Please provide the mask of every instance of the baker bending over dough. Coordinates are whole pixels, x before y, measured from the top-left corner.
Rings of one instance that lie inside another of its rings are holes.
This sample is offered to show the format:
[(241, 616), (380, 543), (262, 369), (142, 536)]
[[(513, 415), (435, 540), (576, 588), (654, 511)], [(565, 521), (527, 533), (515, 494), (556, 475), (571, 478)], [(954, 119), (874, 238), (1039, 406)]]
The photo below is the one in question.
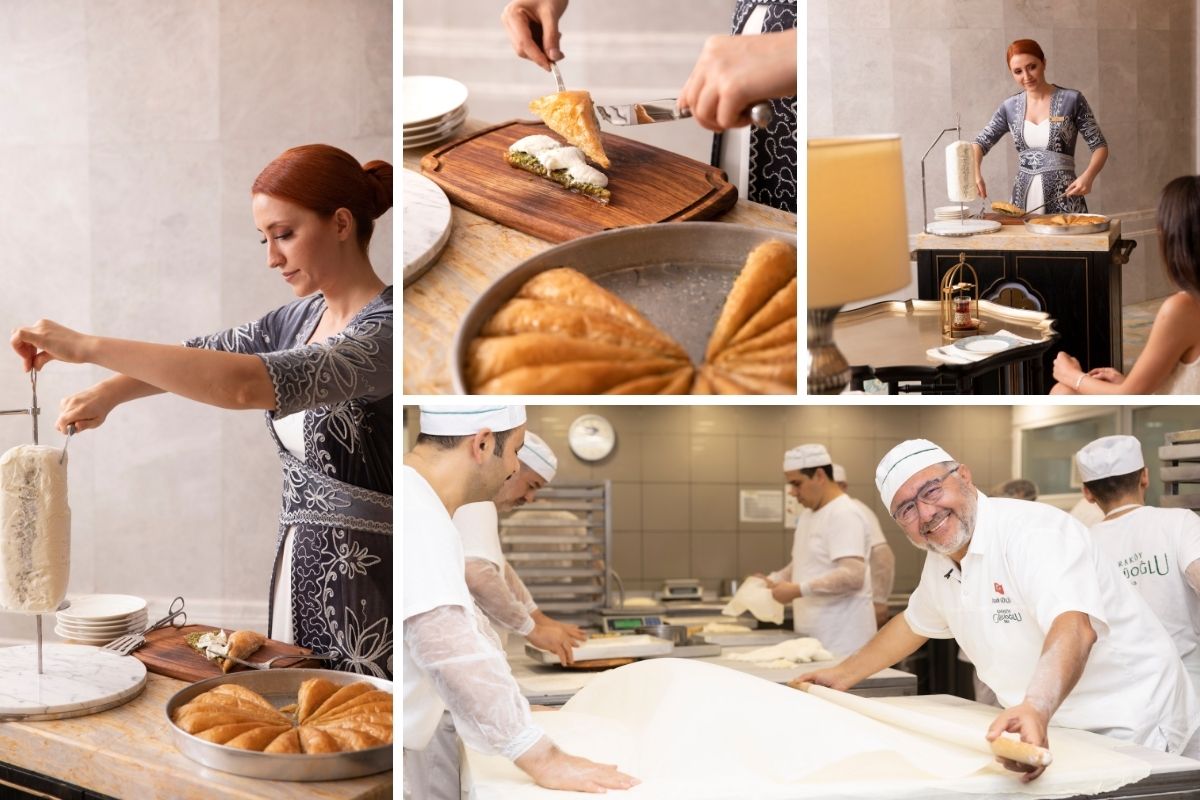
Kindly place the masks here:
[(506, 513), (531, 501), (538, 490), (553, 480), (557, 469), (557, 459), (551, 448), (537, 435), (527, 430), (523, 447), (517, 453), (520, 469), (504, 483), (494, 500), (464, 505), (454, 514), (454, 522), (462, 536), (466, 566), (466, 581), (473, 597), (494, 625), (503, 645), (509, 631), (524, 637), (535, 646), (557, 655), (564, 664), (573, 664), (572, 647), (587, 640), (586, 634), (577, 626), (556, 621), (539, 610), (528, 589), (504, 556), (500, 545), (497, 512)]
[[(914, 546), (928, 551), (920, 580), (904, 613), (894, 618), (859, 651), (834, 667), (801, 676), (790, 683), (808, 681), (843, 691), (912, 653), (930, 638), (955, 638), (1004, 708), (985, 734), (989, 742), (1005, 731), (1017, 732), (1023, 741), (1048, 747), (1048, 724), (1088, 730), (1162, 751), (1193, 757), (1200, 755), (1200, 707), (1169, 637), (1144, 601), (1096, 547), (1084, 527), (1069, 515), (1048, 505), (985, 496), (973, 485), (971, 471), (930, 440), (906, 440), (888, 453), (877, 467), (876, 483), (884, 504)], [(1026, 773), (1021, 780), (1033, 780), (1045, 770), (1002, 760), (1005, 768)]]

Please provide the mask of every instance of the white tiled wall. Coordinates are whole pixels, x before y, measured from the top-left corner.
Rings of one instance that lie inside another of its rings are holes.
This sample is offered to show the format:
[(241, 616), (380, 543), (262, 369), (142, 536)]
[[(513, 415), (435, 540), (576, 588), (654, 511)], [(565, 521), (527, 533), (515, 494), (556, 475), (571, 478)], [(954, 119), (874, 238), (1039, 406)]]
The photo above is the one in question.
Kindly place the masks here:
[[(0, 3), (0, 328), (5, 330), (46, 317), (87, 332), (171, 343), (245, 322), (292, 299), (289, 288), (268, 270), (250, 214), (249, 188), (258, 171), (287, 147), (318, 141), (343, 147), (361, 160), (392, 159), (392, 3), (387, 0), (204, 0), (41, 0)], [(249, 624), (264, 629), (280, 480), (278, 461), (259, 412), (224, 412), (168, 396), (119, 407), (100, 430), (79, 435), (70, 448), (70, 500), (73, 516), (71, 593), (124, 592), (168, 600), (179, 593), (207, 612), (200, 622)], [(60, 399), (106, 376), (102, 369), (51, 363), (41, 375), (42, 443), (62, 443), (52, 426)], [(0, 354), (0, 410), (30, 404), (29, 385), (15, 358)], [(385, 281), (392, 281), (393, 211), (377, 221), (371, 260)], [(28, 418), (0, 417), (0, 451), (29, 440)], [(0, 639), (31, 637), (29, 620), (0, 613)]]

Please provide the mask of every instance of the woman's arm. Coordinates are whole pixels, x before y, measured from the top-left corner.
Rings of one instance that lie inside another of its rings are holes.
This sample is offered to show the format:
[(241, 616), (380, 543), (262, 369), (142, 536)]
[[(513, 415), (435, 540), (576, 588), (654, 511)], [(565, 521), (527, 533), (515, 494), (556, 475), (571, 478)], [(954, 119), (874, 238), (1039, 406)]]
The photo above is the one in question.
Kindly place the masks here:
[(159, 388), (124, 375), (116, 375), (61, 400), (60, 413), (55, 429), (65, 434), (69, 425), (74, 425), (77, 432), (99, 427), (117, 405), (137, 399), (162, 393)]
[(1104, 166), (1108, 158), (1109, 151), (1107, 146), (1102, 146), (1092, 151), (1091, 157), (1087, 169), (1074, 180), (1065, 190), (1065, 195), (1086, 195), (1091, 192), (1094, 181)]
[[(86, 335), (47, 320), (42, 320), (29, 327), (16, 329), (11, 338), (12, 346), (24, 361), (26, 370), (39, 369), (51, 359), (72, 363), (90, 363), (107, 368), (157, 389), (223, 408), (272, 410), (276, 408), (275, 391), (263, 362), (258, 356)], [(132, 385), (125, 385), (126, 391), (143, 391)]]
[(1159, 311), (1152, 326), (1146, 346), (1123, 382), (1116, 384), (1083, 374), (1077, 365), (1060, 370), (1059, 358), (1055, 363), (1054, 375), (1060, 384), (1071, 387), (1079, 394), (1152, 394), (1161, 387), (1188, 349), (1197, 343), (1197, 329), (1200, 325), (1200, 304), (1183, 292), (1178, 292), (1167, 299)]
[(972, 142), (972, 149), (975, 171), (977, 192), (982, 199), (987, 197), (986, 185), (982, 173), (982, 160), (985, 152), (982, 146), (977, 142)]

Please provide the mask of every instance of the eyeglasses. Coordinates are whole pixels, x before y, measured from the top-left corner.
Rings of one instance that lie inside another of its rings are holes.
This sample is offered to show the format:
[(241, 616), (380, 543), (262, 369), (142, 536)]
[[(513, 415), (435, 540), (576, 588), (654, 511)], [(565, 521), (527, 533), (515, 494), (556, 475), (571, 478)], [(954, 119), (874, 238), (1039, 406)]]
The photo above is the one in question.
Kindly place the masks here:
[(943, 483), (946, 478), (958, 471), (961, 464), (951, 469), (939, 478), (934, 479), (925, 484), (917, 493), (914, 498), (900, 505), (892, 516), (901, 525), (911, 524), (917, 517), (917, 501), (928, 505), (937, 502), (942, 496), (944, 492)]

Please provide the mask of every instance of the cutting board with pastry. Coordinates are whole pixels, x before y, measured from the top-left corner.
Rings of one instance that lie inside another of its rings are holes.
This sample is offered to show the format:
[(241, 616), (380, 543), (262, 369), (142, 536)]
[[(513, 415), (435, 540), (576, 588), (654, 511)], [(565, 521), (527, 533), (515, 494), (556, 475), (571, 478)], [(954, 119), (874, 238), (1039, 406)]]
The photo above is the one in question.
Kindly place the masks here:
[(235, 631), (204, 625), (187, 625), (180, 628), (169, 627), (149, 632), (145, 636), (147, 643), (131, 653), (152, 672), (181, 680), (193, 682), (251, 668), (237, 663), (226, 656), (261, 665), (272, 658), (284, 657), (270, 665), (274, 667), (314, 668), (322, 666), (319, 660), (309, 658), (311, 651), (307, 648), (270, 639), (258, 632), (246, 630)]
[(709, 219), (731, 208), (737, 199), (737, 191), (719, 168), (668, 151), (600, 130), (591, 96), (586, 91), (561, 91), (532, 101), (528, 106), (542, 121), (515, 120), (495, 125), (434, 150), (421, 159), (421, 170), (444, 190), (453, 203), (499, 223), (554, 243), (615, 228), (665, 222)]

